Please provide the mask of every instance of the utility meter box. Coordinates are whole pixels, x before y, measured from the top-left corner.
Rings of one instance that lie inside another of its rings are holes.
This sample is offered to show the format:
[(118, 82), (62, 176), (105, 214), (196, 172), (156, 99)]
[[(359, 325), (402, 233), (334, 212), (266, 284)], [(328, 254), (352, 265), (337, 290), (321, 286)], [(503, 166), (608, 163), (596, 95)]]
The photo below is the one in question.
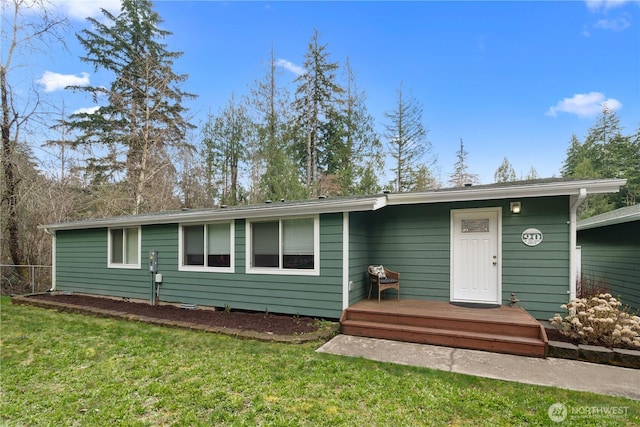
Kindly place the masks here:
[(158, 251), (154, 250), (153, 250), (149, 252), (149, 271), (152, 273), (157, 273), (158, 271)]

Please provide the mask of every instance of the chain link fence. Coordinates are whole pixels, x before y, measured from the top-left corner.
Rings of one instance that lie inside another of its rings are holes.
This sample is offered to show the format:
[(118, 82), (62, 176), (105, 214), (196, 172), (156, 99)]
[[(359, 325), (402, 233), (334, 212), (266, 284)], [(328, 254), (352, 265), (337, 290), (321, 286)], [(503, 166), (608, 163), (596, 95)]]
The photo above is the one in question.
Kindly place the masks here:
[(47, 292), (52, 286), (52, 266), (40, 265), (16, 265), (0, 264), (1, 295), (21, 295), (31, 293)]

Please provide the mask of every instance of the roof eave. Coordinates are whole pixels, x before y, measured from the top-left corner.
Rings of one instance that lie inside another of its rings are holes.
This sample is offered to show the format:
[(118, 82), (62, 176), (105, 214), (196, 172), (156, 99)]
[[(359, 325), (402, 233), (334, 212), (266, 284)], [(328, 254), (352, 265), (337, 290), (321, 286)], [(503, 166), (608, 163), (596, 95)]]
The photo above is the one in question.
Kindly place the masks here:
[(618, 192), (620, 188), (625, 185), (626, 179), (608, 179), (606, 180), (586, 180), (537, 184), (526, 184), (510, 186), (488, 187), (464, 187), (459, 189), (447, 191), (434, 191), (419, 193), (393, 193), (388, 195), (390, 205), (451, 202), (517, 198), (543, 197), (579, 194), (581, 188), (585, 188), (588, 194), (594, 194)]
[(638, 221), (640, 222), (640, 205), (634, 205), (619, 209), (603, 214), (594, 216), (577, 222), (577, 229), (578, 231), (614, 225)]
[(113, 227), (125, 227), (177, 223), (183, 224), (194, 223), (199, 223), (207, 221), (229, 221), (235, 219), (245, 219), (287, 217), (316, 214), (323, 214), (341, 212), (368, 211), (376, 210), (387, 204), (384, 196), (370, 198), (350, 200), (330, 200), (312, 201), (305, 203), (287, 205), (279, 203), (266, 204), (261, 207), (253, 207), (246, 209), (223, 208), (212, 210), (186, 211), (167, 214), (130, 216), (75, 222), (54, 224), (39, 226), (49, 231), (86, 229)]
[(598, 221), (582, 225), (578, 223), (577, 230), (579, 231), (607, 226), (621, 224), (630, 222), (635, 221), (640, 221), (640, 215), (637, 214), (633, 215), (629, 215), (607, 220)]

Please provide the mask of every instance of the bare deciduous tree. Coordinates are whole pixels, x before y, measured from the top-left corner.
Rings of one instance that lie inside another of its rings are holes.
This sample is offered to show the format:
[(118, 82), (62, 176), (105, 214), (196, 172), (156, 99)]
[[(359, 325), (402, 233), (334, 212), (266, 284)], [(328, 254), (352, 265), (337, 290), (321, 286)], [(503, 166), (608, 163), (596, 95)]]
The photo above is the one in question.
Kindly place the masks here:
[(21, 61), (29, 54), (35, 51), (46, 52), (51, 43), (64, 43), (62, 35), (67, 25), (67, 21), (51, 12), (52, 7), (47, 1), (33, 0), (2, 0), (2, 57), (0, 61), (0, 97), (2, 116), (0, 125), (1, 129), (2, 153), (1, 159), (2, 169), (2, 186), (1, 204), (7, 208), (3, 210), (2, 223), (4, 227), (2, 235), (7, 237), (8, 243), (0, 246), (8, 248), (8, 257), (14, 265), (21, 265), (27, 261), (28, 255), (25, 251), (24, 241), (28, 238), (24, 235), (26, 229), (22, 215), (25, 211), (20, 208), (22, 184), (30, 185), (24, 175), (29, 162), (23, 157), (29, 152), (22, 147), (24, 143), (21, 139), (21, 132), (30, 127), (37, 117), (39, 105), (39, 94), (31, 87), (29, 91), (14, 90), (14, 82), (23, 77), (19, 69), (25, 66)]

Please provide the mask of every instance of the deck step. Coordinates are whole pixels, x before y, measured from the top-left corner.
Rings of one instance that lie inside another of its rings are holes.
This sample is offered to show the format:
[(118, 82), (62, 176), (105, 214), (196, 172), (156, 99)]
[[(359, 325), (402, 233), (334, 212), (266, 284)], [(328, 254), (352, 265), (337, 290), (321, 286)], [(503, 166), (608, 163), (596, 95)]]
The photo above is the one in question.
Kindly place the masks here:
[(481, 350), (503, 353), (537, 357), (545, 357), (546, 343), (538, 338), (497, 334), (426, 327), (355, 320), (344, 320), (341, 324), (343, 334), (394, 340)]
[(425, 314), (421, 315), (396, 313), (382, 313), (365, 310), (353, 309), (349, 308), (346, 319), (389, 324), (416, 326), (430, 328), (483, 333), (490, 329), (492, 334), (513, 335), (534, 338), (539, 338), (539, 324), (528, 322), (519, 322), (509, 321), (468, 319)]
[(537, 357), (546, 357), (547, 340), (543, 328), (530, 314), (520, 307), (501, 307), (493, 309), (476, 309), (456, 307), (444, 302), (432, 301), (401, 300), (382, 304), (362, 301), (346, 309), (341, 318), (342, 333), (351, 335), (480, 350)]

